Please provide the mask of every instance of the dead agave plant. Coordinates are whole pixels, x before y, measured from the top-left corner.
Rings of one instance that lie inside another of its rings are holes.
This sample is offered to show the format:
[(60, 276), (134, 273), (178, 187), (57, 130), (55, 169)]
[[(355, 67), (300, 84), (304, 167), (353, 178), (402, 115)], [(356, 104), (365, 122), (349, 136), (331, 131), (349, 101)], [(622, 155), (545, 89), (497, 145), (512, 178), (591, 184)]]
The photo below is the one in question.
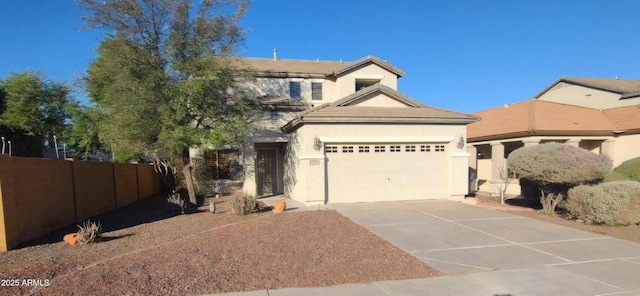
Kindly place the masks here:
[(102, 233), (102, 228), (99, 222), (95, 222), (87, 221), (82, 224), (82, 226), (78, 225), (79, 229), (77, 233), (77, 239), (79, 244), (87, 244), (97, 242), (100, 240)]
[(181, 197), (179, 193), (175, 192), (171, 194), (169, 194), (167, 201), (167, 208), (170, 213), (175, 214), (184, 214), (186, 213), (187, 205), (185, 201)]

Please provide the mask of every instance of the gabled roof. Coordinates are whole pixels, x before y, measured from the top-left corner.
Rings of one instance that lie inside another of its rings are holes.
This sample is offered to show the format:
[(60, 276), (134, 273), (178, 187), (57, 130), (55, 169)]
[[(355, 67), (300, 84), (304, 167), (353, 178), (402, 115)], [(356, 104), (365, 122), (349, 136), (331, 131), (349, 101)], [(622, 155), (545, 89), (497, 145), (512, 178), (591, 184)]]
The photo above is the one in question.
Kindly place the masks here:
[(235, 62), (238, 67), (250, 70), (259, 76), (267, 76), (288, 77), (292, 76), (301, 77), (321, 77), (338, 76), (364, 65), (372, 63), (377, 65), (399, 76), (403, 76), (404, 72), (393, 66), (387, 62), (373, 56), (369, 56), (352, 62), (334, 61), (311, 60), (277, 59), (277, 60), (266, 58), (245, 58), (239, 59)]
[(482, 118), (482, 120), (468, 125), (468, 137), (470, 142), (476, 142), (536, 135), (543, 136), (579, 136), (583, 135), (604, 136), (609, 136), (632, 129), (640, 129), (640, 109), (637, 105), (603, 110), (532, 99), (525, 101), (502, 106), (478, 112), (473, 114)]
[[(308, 123), (404, 123), (413, 124), (418, 123), (449, 124), (467, 124), (478, 120), (480, 118), (467, 114), (423, 105), (412, 99), (388, 87), (377, 84), (366, 88), (335, 102), (324, 104), (300, 113), (292, 120), (282, 127), (283, 131), (288, 133), (294, 131), (301, 126)], [(384, 94), (392, 98), (405, 103), (407, 107), (366, 107), (349, 104), (372, 94)]]
[(376, 93), (381, 93), (386, 95), (398, 101), (403, 103), (408, 106), (413, 107), (420, 107), (423, 105), (411, 98), (402, 94), (395, 90), (387, 86), (377, 83), (373, 85), (360, 90), (350, 95), (339, 100), (334, 102), (334, 106), (346, 106), (352, 103), (369, 95)]
[(335, 70), (332, 74), (334, 76), (338, 76), (349, 71), (357, 68), (364, 65), (372, 63), (377, 65), (395, 74), (399, 77), (403, 77), (404, 73), (403, 71), (393, 66), (387, 62), (380, 59), (374, 56), (369, 56), (362, 58), (351, 63), (339, 69)]
[(533, 98), (537, 98), (541, 96), (560, 82), (564, 82), (610, 92), (621, 94), (623, 98), (631, 96), (632, 97), (640, 95), (640, 80), (620, 79), (592, 78), (568, 77), (561, 77), (548, 86), (535, 96)]

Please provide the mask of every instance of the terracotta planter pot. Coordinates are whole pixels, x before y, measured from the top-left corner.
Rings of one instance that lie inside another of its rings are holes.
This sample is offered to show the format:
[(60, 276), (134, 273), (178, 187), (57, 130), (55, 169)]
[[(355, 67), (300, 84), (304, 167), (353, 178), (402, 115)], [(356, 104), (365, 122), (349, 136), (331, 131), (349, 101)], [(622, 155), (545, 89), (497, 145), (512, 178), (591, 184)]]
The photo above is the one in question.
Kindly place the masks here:
[(286, 208), (286, 201), (284, 200), (276, 200), (274, 204), (274, 212), (279, 213), (283, 212)]
[(69, 244), (72, 245), (76, 245), (78, 241), (77, 233), (71, 233), (73, 234), (68, 234), (63, 237), (63, 240)]

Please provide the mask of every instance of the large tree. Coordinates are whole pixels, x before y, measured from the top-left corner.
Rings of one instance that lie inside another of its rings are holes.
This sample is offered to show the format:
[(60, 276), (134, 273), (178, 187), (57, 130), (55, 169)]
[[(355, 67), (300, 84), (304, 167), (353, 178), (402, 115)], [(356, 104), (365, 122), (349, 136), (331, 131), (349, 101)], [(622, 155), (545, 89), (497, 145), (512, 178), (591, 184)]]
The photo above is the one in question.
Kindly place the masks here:
[(90, 153), (94, 153), (108, 150), (99, 138), (98, 125), (97, 127), (98, 115), (94, 107), (75, 103), (67, 105), (67, 111), (71, 118), (71, 125), (64, 131), (63, 138), (69, 151), (76, 154), (81, 159), (88, 159)]
[(204, 0), (195, 5), (189, 0), (78, 0), (79, 5), (90, 12), (85, 18), (87, 26), (105, 30), (108, 34), (98, 49), (98, 56), (87, 71), (86, 87), (101, 119), (98, 124), (102, 140), (114, 146), (117, 158), (124, 160), (135, 155), (151, 155), (157, 160), (169, 160), (175, 168), (182, 167), (191, 203), (196, 203), (187, 155), (188, 148), (207, 143), (220, 145), (242, 141), (247, 134), (250, 118), (259, 107), (255, 98), (244, 86), (247, 76), (233, 68), (235, 50), (244, 36), (237, 23), (248, 7), (248, 0)]
[(4, 137), (10, 140), (13, 139), (13, 144), (18, 155), (27, 156), (41, 156), (41, 150), (38, 144), (47, 135), (51, 136), (56, 135), (61, 136), (68, 124), (69, 114), (65, 107), (73, 101), (70, 88), (66, 84), (47, 79), (42, 73), (25, 71), (23, 72), (9, 75), (4, 79), (0, 79), (0, 96), (2, 100), (0, 112), (0, 129)]

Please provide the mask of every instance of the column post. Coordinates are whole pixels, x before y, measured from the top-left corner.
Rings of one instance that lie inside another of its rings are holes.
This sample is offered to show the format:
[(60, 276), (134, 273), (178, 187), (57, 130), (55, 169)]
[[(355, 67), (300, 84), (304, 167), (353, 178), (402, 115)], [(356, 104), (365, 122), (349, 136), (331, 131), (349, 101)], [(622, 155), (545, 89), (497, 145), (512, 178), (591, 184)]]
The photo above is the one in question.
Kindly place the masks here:
[(505, 158), (504, 159), (505, 153), (504, 145), (500, 142), (491, 142), (490, 145), (491, 145), (492, 173), (492, 179), (495, 180), (500, 179), (500, 174), (498, 170), (500, 168), (504, 168)]

